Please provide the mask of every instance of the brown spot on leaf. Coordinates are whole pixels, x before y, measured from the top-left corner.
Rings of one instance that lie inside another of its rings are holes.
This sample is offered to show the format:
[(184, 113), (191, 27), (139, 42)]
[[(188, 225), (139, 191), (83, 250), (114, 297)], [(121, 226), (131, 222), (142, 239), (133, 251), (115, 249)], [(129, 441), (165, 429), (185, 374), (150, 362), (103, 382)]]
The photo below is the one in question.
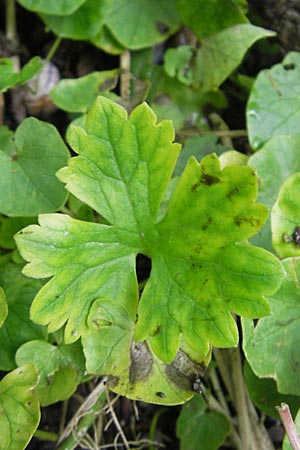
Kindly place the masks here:
[(146, 343), (144, 342), (133, 342), (131, 348), (131, 362), (129, 372), (129, 378), (131, 385), (139, 381), (145, 381), (148, 379), (152, 366), (153, 360), (150, 352)]

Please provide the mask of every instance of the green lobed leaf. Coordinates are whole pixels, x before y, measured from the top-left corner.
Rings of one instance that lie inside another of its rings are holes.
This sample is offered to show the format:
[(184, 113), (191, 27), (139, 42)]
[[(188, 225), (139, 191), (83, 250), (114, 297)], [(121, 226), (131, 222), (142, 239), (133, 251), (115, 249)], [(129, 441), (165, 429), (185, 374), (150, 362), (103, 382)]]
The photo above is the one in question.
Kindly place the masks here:
[(148, 47), (163, 41), (177, 30), (180, 25), (180, 19), (175, 8), (173, 3), (168, 0), (113, 0), (113, 5), (109, 14), (106, 20), (106, 24), (113, 36), (121, 45), (129, 49), (136, 50), (141, 48)]
[(177, 434), (180, 440), (180, 449), (182, 450), (199, 448), (201, 444), (201, 450), (218, 450), (224, 442), (226, 438), (230, 433), (230, 423), (224, 414), (217, 412), (210, 412), (208, 411), (203, 399), (200, 397), (196, 397), (182, 407), (181, 412), (176, 424)]
[(59, 0), (61, 1), (53, 0), (18, 0), (18, 2), (25, 8), (32, 11), (39, 13), (58, 15), (68, 15), (72, 13), (79, 8), (79, 7), (88, 0)]
[(242, 23), (247, 23), (248, 20), (234, 0), (210, 0), (209, 2), (206, 0), (177, 0), (177, 8), (181, 18), (186, 26), (192, 29), (200, 41), (209, 36), (217, 33), (226, 28)]
[[(264, 204), (271, 210), (277, 198), (281, 186), (288, 177), (294, 173), (300, 170), (299, 150), (300, 140), (300, 136), (273, 136), (262, 148), (249, 158), (248, 165), (252, 167), (256, 170), (259, 181), (259, 185), (258, 200)], [(250, 241), (255, 245), (262, 246), (268, 250), (272, 250), (270, 217), (269, 216), (266, 224)]]
[(276, 135), (289, 135), (294, 136), (300, 134), (299, 118), (300, 102), (299, 98), (300, 90), (300, 54), (296, 52), (291, 52), (283, 59), (282, 63), (274, 65), (271, 69), (264, 70), (260, 72), (255, 82), (250, 95), (247, 106), (247, 126), (251, 145), (254, 150), (258, 149), (271, 138)]
[(56, 171), (66, 163), (69, 153), (59, 134), (54, 126), (33, 118), (26, 118), (18, 128), (15, 134), (14, 145), (14, 153), (11, 155), (11, 147), (0, 148), (0, 187), (2, 194), (0, 201), (0, 212), (9, 216), (35, 216), (40, 213), (56, 211), (66, 202), (67, 194), (63, 186), (57, 179), (55, 175)]
[[(252, 317), (260, 317), (268, 314), (269, 308), (265, 297), (278, 288), (282, 278), (281, 264), (274, 256), (245, 242), (263, 225), (267, 214), (265, 206), (255, 203), (257, 192), (257, 180), (253, 169), (244, 166), (229, 166), (221, 170), (217, 155), (210, 155), (199, 162), (191, 158), (176, 187), (166, 214), (161, 220), (161, 207), (179, 151), (179, 145), (173, 143), (174, 131), (171, 122), (165, 121), (157, 124), (155, 115), (146, 104), (139, 105), (128, 117), (124, 108), (100, 96), (87, 114), (86, 129), (74, 126), (69, 133), (71, 147), (80, 155), (70, 159), (68, 167), (61, 169), (58, 174), (70, 192), (93, 208), (108, 221), (108, 225), (83, 222), (61, 214), (40, 215), (39, 226), (33, 224), (17, 234), (16, 239), (21, 255), (29, 262), (23, 271), (28, 275), (39, 278), (53, 277), (40, 291), (33, 302), (31, 312), (33, 320), (48, 326), (49, 331), (55, 331), (66, 323), (65, 336), (66, 342), (73, 342), (82, 334), (88, 370), (107, 374), (121, 381), (111, 388), (134, 397), (143, 398), (168, 389), (166, 379), (174, 378), (170, 399), (174, 404), (176, 391), (181, 399), (192, 395), (192, 379), (202, 370), (199, 365), (186, 375), (179, 367), (166, 368), (174, 363), (180, 351), (195, 362), (207, 365), (212, 345), (227, 347), (238, 344), (238, 333), (231, 312)], [(136, 273), (136, 258), (139, 253), (151, 259), (151, 273), (140, 298)], [(150, 368), (146, 375), (135, 359), (134, 344), (142, 345), (141, 352), (146, 354)], [(101, 335), (110, 353), (103, 355)], [(164, 388), (156, 390), (157, 383), (162, 383)], [(138, 373), (130, 378), (131, 370)]]
[(0, 326), (1, 328), (6, 319), (8, 314), (8, 307), (6, 299), (5, 292), (1, 286), (0, 289)]
[(39, 423), (40, 417), (40, 412), (39, 405), (34, 393), (34, 389), (38, 380), (38, 375), (35, 369), (32, 365), (28, 364), (13, 371), (6, 375), (0, 382), (0, 423), (1, 435), (0, 450), (21, 450), (25, 449)]
[(256, 41), (263, 38), (275, 36), (274, 32), (248, 24), (241, 24), (226, 29), (204, 40), (202, 47), (198, 50), (195, 58), (194, 79), (193, 86), (204, 92), (217, 90), (218, 88), (239, 65), (247, 51)]
[(52, 345), (48, 342), (37, 340), (25, 342), (19, 349), (16, 354), (16, 363), (20, 366), (27, 364), (33, 364), (39, 372), (39, 380), (35, 390), (37, 398), (43, 407), (69, 398), (73, 393), (81, 380), (82, 380), (85, 369), (85, 361), (80, 342), (69, 345)]
[(300, 201), (299, 197), (300, 179), (300, 172), (296, 172), (285, 181), (280, 189), (278, 197), (272, 209), (271, 217), (272, 235), (272, 242), (274, 248), (280, 257), (286, 258), (292, 256), (300, 256)]
[(8, 58), (0, 58), (0, 68), (1, 72), (0, 83), (0, 91), (5, 92), (11, 87), (15, 87), (20, 84), (23, 84), (34, 76), (38, 74), (42, 68), (42, 64), (39, 57), (35, 56), (26, 64), (25, 64), (19, 72), (16, 72), (13, 60)]
[(0, 283), (5, 290), (8, 310), (8, 314), (6, 319), (0, 330), (0, 370), (11, 370), (16, 367), (15, 358), (15, 353), (20, 346), (31, 339), (42, 339), (46, 337), (46, 329), (32, 322), (29, 316), (29, 310), (34, 297), (42, 285), (40, 281), (35, 280), (31, 280), (25, 277), (20, 273), (21, 269), (18, 265), (10, 263), (1, 268), (0, 279)]
[(244, 350), (248, 361), (255, 374), (260, 377), (275, 378), (279, 393), (299, 395), (300, 384), (299, 379), (299, 372), (298, 368), (300, 363), (299, 348), (299, 325), (300, 315), (299, 290), (300, 268), (300, 260), (298, 256), (297, 258), (288, 258), (283, 261), (283, 266), (287, 274), (279, 290), (269, 298), (272, 314), (268, 317), (260, 319), (255, 326), (251, 320), (243, 319)]
[(81, 6), (72, 13), (67, 15), (61, 15), (41, 14), (42, 19), (51, 30), (57, 35), (64, 38), (68, 38), (76, 40), (89, 40), (96, 36), (105, 22), (112, 5), (113, 0), (86, 0)]
[(119, 73), (118, 69), (98, 72), (93, 72), (85, 76), (74, 79), (64, 79), (60, 81), (50, 93), (50, 96), (53, 101), (59, 108), (69, 112), (77, 112), (86, 113), (88, 109), (92, 104), (101, 90), (106, 90), (106, 85), (109, 84), (109, 87), (115, 84)]

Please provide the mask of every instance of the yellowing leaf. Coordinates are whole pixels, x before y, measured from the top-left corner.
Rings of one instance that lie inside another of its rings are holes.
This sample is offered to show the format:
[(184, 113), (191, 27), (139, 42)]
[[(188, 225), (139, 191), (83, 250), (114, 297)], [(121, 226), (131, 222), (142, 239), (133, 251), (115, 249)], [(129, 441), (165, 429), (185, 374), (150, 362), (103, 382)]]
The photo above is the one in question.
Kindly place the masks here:
[[(111, 375), (111, 388), (129, 397), (167, 404), (180, 403), (192, 395), (193, 382), (202, 372), (209, 359), (212, 344), (224, 348), (238, 343), (237, 327), (231, 313), (260, 318), (270, 312), (265, 297), (277, 289), (282, 279), (281, 265), (273, 255), (246, 242), (266, 222), (267, 210), (263, 205), (255, 203), (257, 192), (257, 179), (252, 168), (243, 166), (227, 166), (222, 171), (216, 154), (208, 156), (198, 163), (192, 156), (179, 180), (165, 215), (159, 209), (170, 181), (179, 151), (179, 145), (173, 143), (174, 131), (169, 120), (158, 123), (152, 110), (145, 104), (138, 106), (129, 117), (123, 108), (107, 99), (99, 97), (88, 113), (86, 128), (73, 127), (70, 133), (70, 145), (80, 155), (70, 159), (68, 166), (57, 173), (70, 192), (93, 208), (106, 219), (108, 225), (80, 221), (61, 214), (41, 215), (38, 225), (32, 225), (19, 232), (16, 238), (20, 252), (28, 262), (24, 272), (31, 277), (53, 277), (39, 292), (32, 305), (32, 319), (54, 331), (66, 324), (65, 337), (67, 342), (72, 342), (82, 335), (88, 370)], [(140, 296), (136, 271), (136, 258), (139, 253), (151, 259), (151, 274)]]

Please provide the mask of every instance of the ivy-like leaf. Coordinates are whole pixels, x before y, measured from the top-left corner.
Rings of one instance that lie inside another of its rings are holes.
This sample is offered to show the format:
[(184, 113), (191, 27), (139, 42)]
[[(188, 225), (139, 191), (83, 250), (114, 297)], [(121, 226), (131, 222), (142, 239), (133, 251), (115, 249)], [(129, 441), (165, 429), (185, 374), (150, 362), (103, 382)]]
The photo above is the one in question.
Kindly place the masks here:
[(261, 71), (256, 79), (247, 104), (247, 124), (251, 146), (254, 150), (258, 149), (271, 138), (277, 135), (299, 135), (300, 131), (299, 120), (300, 101), (299, 97), (300, 91), (300, 79), (299, 75), (300, 65), (300, 54), (297, 52), (290, 52), (284, 59), (281, 64), (276, 64), (270, 69)]
[(64, 165), (69, 157), (69, 153), (57, 130), (51, 125), (34, 118), (26, 118), (17, 129), (13, 143), (9, 145), (5, 141), (2, 149), (0, 146), (0, 187), (2, 194), (0, 201), (0, 212), (10, 216), (35, 216), (40, 213), (55, 211), (63, 205), (67, 198), (67, 194), (63, 186), (55, 176), (56, 171)]
[(0, 383), (0, 425), (1, 435), (0, 450), (21, 450), (25, 449), (27, 444), (30, 440), (39, 423), (40, 417), (40, 412), (39, 405), (33, 390), (38, 381), (38, 375), (35, 369), (32, 365), (28, 364), (17, 369), (5, 376)]
[(85, 76), (75, 79), (64, 79), (60, 81), (50, 93), (50, 96), (53, 101), (59, 108), (69, 112), (78, 112), (85, 113), (95, 100), (100, 91), (109, 88), (114, 87), (117, 81), (119, 70), (117, 69), (107, 71), (93, 72)]
[(180, 27), (180, 19), (177, 13), (175, 5), (168, 0), (113, 0), (113, 5), (105, 23), (115, 39), (124, 47), (134, 50), (150, 46), (163, 41)]
[(300, 363), (299, 342), (300, 304), (299, 298), (300, 274), (300, 260), (297, 256), (296, 258), (288, 258), (283, 261), (283, 265), (286, 271), (286, 276), (279, 290), (269, 299), (271, 307), (272, 314), (268, 317), (260, 319), (255, 326), (251, 320), (243, 319), (243, 330), (244, 336), (243, 343), (246, 356), (249, 363), (256, 375), (275, 379), (279, 393), (299, 395), (300, 386), (299, 373), (298, 368)]
[(79, 7), (70, 14), (66, 15), (55, 15), (54, 13), (48, 14), (40, 14), (46, 24), (53, 32), (59, 36), (76, 40), (91, 39), (98, 33), (105, 22), (106, 17), (111, 9), (112, 0), (87, 0), (79, 6)]
[(267, 37), (273, 37), (275, 33), (266, 29), (254, 26), (250, 24), (239, 24), (225, 29), (214, 35), (210, 36), (204, 40), (203, 45), (197, 52), (195, 59), (194, 82), (194, 86), (200, 89), (204, 92), (217, 90), (218, 88), (225, 80), (239, 65), (248, 49), (258, 40)]
[(239, 5), (233, 0), (228, 0), (225, 2), (222, 0), (210, 0), (209, 2), (206, 0), (177, 0), (177, 7), (180, 15), (185, 25), (192, 29), (200, 41), (209, 36), (218, 33), (224, 29), (240, 23), (247, 23), (248, 19), (243, 13)]
[[(42, 215), (39, 219), (40, 226), (32, 225), (19, 232), (16, 238), (21, 254), (29, 263), (24, 270), (27, 275), (39, 278), (53, 277), (40, 291), (32, 305), (32, 318), (39, 323), (47, 325), (50, 331), (57, 330), (67, 322), (65, 333), (67, 342), (73, 342), (81, 335), (88, 340), (103, 327), (118, 327), (121, 339), (111, 338), (111, 353), (122, 355), (122, 339), (127, 339), (122, 359), (127, 358), (126, 371), (130, 360), (130, 342), (147, 340), (150, 351), (166, 364), (173, 362), (179, 348), (199, 362), (204, 360), (213, 345), (224, 347), (236, 345), (238, 340), (237, 329), (230, 312), (252, 317), (262, 317), (270, 311), (265, 297), (277, 289), (282, 277), (281, 265), (274, 256), (244, 242), (263, 225), (267, 214), (265, 206), (255, 203), (257, 192), (257, 180), (253, 169), (243, 166), (229, 166), (221, 170), (218, 158), (214, 154), (204, 158), (200, 164), (192, 157), (178, 183), (165, 216), (160, 220), (159, 210), (178, 156), (179, 145), (172, 143), (175, 131), (168, 120), (157, 124), (155, 116), (146, 103), (137, 107), (128, 118), (125, 109), (105, 98), (99, 97), (88, 113), (86, 128), (73, 127), (69, 133), (71, 146), (80, 155), (69, 160), (69, 166), (60, 170), (58, 175), (69, 191), (93, 208), (107, 220), (108, 225), (84, 222), (60, 214)], [(152, 267), (150, 277), (139, 300), (135, 263), (137, 254), (142, 254), (151, 259)]]

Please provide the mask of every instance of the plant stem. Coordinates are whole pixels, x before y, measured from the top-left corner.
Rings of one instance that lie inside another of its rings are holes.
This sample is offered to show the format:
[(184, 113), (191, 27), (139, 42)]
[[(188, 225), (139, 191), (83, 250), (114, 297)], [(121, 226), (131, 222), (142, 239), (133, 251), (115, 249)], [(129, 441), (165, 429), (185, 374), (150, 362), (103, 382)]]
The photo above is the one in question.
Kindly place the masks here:
[(175, 133), (179, 135), (177, 136), (192, 136), (197, 135), (202, 136), (211, 135), (215, 135), (219, 137), (228, 137), (232, 138), (243, 137), (247, 137), (248, 135), (247, 131), (242, 129), (237, 129), (239, 130), (179, 130)]
[(233, 349), (214, 349), (214, 355), (221, 375), (224, 383), (228, 391), (236, 411), (238, 421), (237, 426), (238, 432), (241, 439), (241, 447), (236, 447), (240, 450), (256, 450), (259, 448), (266, 450), (274, 450), (274, 447), (262, 423), (260, 423), (253, 405), (250, 399), (246, 388), (242, 371), (242, 365), (240, 351), (238, 347)]
[(51, 60), (60, 44), (62, 39), (61, 37), (57, 37), (51, 47), (45, 59), (48, 63)]
[(127, 99), (130, 97), (130, 52), (128, 51), (124, 51), (120, 56), (120, 66), (121, 70), (120, 81), (120, 93), (122, 98)]
[(290, 410), (288, 405), (284, 403), (283, 402), (279, 408), (277, 405), (276, 410), (277, 410), (282, 422), (293, 450), (300, 450), (300, 440), (293, 419), (291, 415)]
[(40, 430), (39, 429), (35, 431), (34, 436), (36, 438), (47, 441), (56, 442), (58, 438), (58, 436), (56, 433)]
[(10, 42), (16, 46), (18, 45), (18, 41), (16, 29), (16, 19), (15, 4), (15, 0), (6, 0), (6, 37)]

